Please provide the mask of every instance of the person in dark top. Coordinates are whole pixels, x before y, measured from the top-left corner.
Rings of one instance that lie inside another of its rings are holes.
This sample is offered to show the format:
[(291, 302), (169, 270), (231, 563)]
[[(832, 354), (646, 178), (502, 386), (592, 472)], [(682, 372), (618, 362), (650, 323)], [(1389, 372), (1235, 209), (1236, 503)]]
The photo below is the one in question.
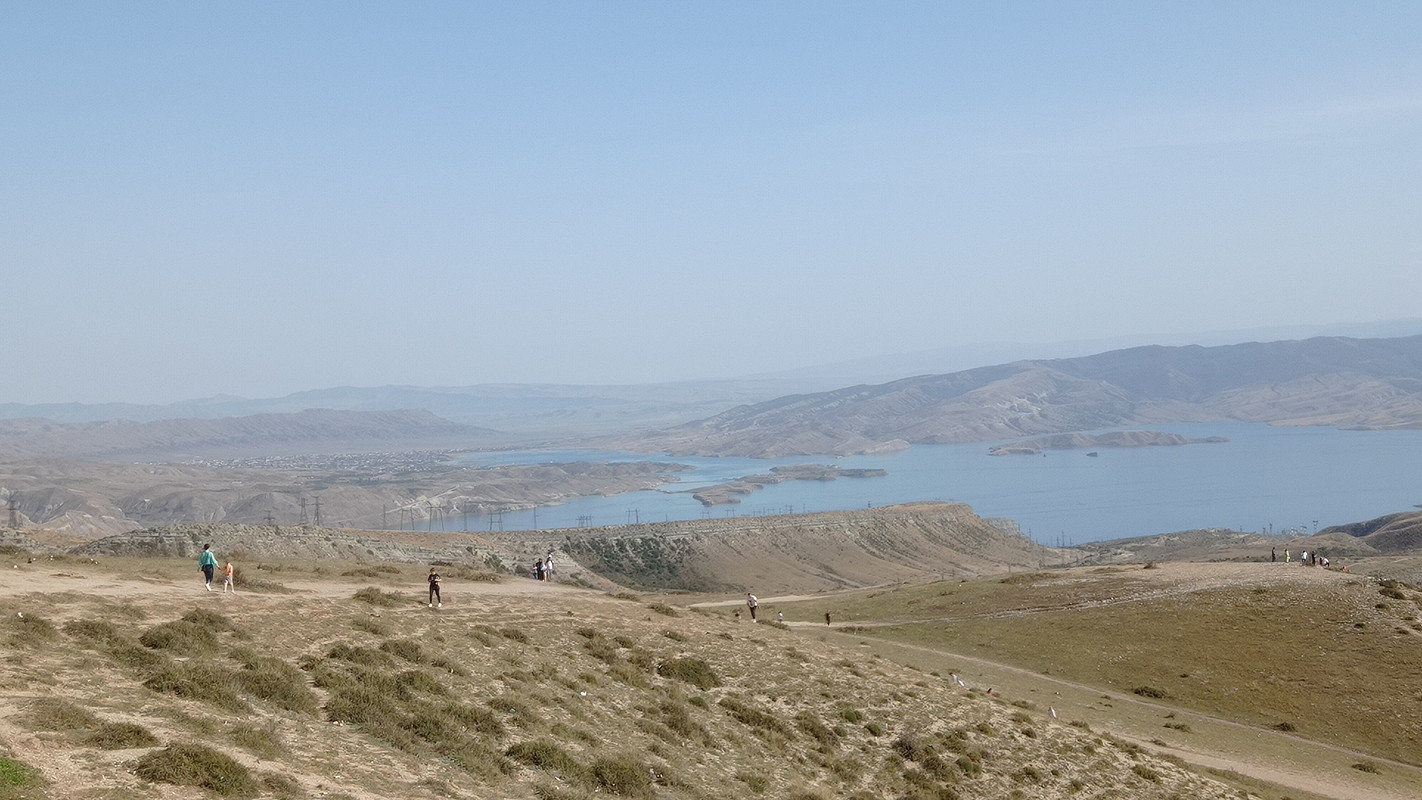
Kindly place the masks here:
[(442, 607), (442, 601), (440, 595), (440, 577), (432, 566), (428, 575), (429, 597), (429, 608)]
[(217, 565), (217, 561), (214, 554), (210, 551), (211, 544), (205, 544), (202, 552), (200, 556), (199, 565), (205, 577), (205, 587), (207, 591), (211, 591), (211, 585)]

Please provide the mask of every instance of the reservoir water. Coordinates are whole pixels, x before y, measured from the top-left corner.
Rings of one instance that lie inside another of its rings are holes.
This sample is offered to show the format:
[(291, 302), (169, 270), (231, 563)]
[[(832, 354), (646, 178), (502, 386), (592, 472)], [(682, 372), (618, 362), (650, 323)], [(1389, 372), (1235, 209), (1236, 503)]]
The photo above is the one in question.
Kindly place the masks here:
[[(992, 443), (916, 446), (897, 453), (839, 458), (819, 456), (780, 459), (690, 458), (608, 451), (578, 450), (472, 454), (463, 461), (475, 465), (654, 460), (688, 464), (696, 469), (661, 489), (604, 497), (579, 498), (557, 506), (468, 519), (468, 530), (525, 530), (642, 523), (717, 517), (843, 510), (923, 500), (967, 502), (982, 517), (1009, 517), (1034, 539), (1045, 544), (1068, 544), (1202, 528), (1221, 528), (1280, 533), (1291, 529), (1302, 532), (1409, 510), (1422, 503), (1422, 431), (1349, 431), (1326, 428), (1276, 428), (1243, 422), (1149, 426), (1191, 438), (1224, 437), (1230, 441), (1167, 447), (1097, 448), (1095, 458), (1082, 451), (1051, 451), (1046, 455), (988, 456)], [(741, 504), (702, 507), (690, 491), (785, 465), (808, 463), (887, 470), (888, 476), (780, 483), (743, 497)], [(445, 519), (446, 530), (464, 528), (462, 517)]]

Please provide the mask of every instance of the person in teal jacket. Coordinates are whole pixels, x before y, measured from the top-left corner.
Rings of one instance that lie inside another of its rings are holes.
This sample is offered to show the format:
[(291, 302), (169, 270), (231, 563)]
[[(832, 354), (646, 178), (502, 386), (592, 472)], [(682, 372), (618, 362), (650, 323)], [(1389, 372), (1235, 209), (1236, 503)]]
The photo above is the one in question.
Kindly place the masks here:
[(211, 544), (205, 544), (199, 560), (199, 565), (205, 577), (205, 586), (208, 591), (212, 591), (211, 585), (217, 565), (217, 561), (210, 549)]

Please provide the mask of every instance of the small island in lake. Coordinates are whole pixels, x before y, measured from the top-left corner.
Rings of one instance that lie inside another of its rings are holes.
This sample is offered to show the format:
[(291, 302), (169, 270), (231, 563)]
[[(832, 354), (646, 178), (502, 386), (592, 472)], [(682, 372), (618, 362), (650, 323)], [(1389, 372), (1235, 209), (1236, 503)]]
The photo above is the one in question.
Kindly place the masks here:
[[(1215, 436), (1194, 439), (1175, 434), (1156, 431), (1122, 431), (1100, 434), (1069, 433), (1047, 436), (1000, 445), (989, 448), (989, 455), (997, 456), (1014, 455), (1036, 455), (1048, 450), (1062, 450), (1158, 446), (1177, 446), (1189, 444), (1229, 442), (1227, 438)], [(1093, 451), (1087, 454), (1094, 457), (1100, 455)]]
[(706, 506), (737, 503), (741, 502), (739, 495), (747, 495), (765, 486), (796, 480), (832, 481), (840, 477), (855, 478), (882, 477), (889, 473), (883, 469), (846, 469), (830, 465), (801, 464), (772, 467), (770, 473), (745, 476), (736, 480), (695, 491), (692, 497)]

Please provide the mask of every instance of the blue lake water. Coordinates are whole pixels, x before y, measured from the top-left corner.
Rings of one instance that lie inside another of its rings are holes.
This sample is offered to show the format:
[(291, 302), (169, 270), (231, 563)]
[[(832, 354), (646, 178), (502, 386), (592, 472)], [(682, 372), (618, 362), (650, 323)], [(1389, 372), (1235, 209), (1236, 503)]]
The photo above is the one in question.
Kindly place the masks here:
[[(1422, 431), (1347, 431), (1325, 428), (1279, 428), (1243, 423), (1149, 426), (1193, 438), (1222, 436), (1230, 442), (1167, 447), (1098, 448), (1099, 457), (1088, 457), (1085, 451), (1051, 451), (1047, 456), (987, 456), (991, 442), (960, 445), (915, 446), (899, 453), (838, 458), (820, 456), (768, 460), (736, 458), (680, 458), (623, 452), (578, 450), (472, 454), (464, 460), (471, 465), (558, 463), (578, 461), (668, 461), (696, 467), (660, 490), (578, 499), (534, 511), (506, 512), (497, 518), (469, 516), (469, 530), (515, 530), (564, 528), (720, 517), (842, 510), (924, 500), (967, 502), (980, 516), (1012, 518), (1034, 539), (1045, 544), (1068, 544), (1201, 528), (1222, 528), (1281, 533), (1289, 529), (1306, 531), (1412, 509), (1422, 502)], [(742, 503), (704, 508), (689, 491), (789, 464), (836, 464), (844, 468), (887, 469), (887, 477), (785, 482), (742, 497)], [(444, 522), (448, 530), (463, 528), (463, 518), (451, 517)]]

